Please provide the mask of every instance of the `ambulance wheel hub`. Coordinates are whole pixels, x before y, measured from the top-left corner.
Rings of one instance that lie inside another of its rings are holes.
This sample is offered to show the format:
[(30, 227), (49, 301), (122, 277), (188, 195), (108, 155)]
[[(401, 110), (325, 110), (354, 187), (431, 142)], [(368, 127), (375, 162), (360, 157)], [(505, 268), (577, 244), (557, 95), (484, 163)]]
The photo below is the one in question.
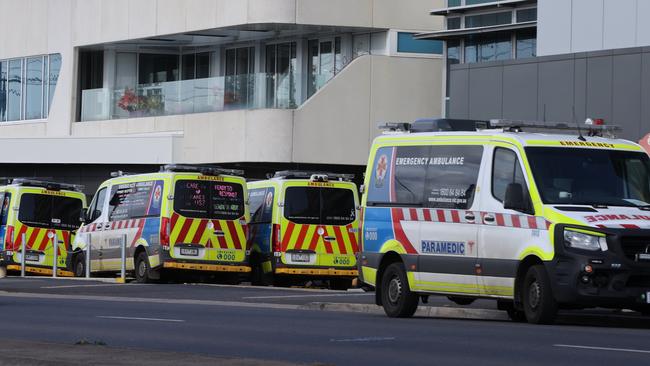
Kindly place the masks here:
[(391, 279), (391, 280), (389, 284), (388, 292), (389, 300), (393, 303), (397, 303), (402, 295), (402, 284), (400, 280), (397, 276), (396, 276)]
[(532, 309), (537, 309), (540, 303), (541, 297), (541, 289), (540, 284), (536, 281), (534, 281), (534, 282), (530, 284), (529, 291), (529, 304)]

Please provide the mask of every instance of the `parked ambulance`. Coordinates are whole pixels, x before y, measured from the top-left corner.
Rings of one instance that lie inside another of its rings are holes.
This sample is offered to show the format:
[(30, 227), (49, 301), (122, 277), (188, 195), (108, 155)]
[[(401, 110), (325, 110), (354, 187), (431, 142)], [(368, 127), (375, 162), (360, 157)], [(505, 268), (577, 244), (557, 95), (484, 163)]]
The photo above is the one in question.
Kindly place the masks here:
[(30, 179), (12, 179), (9, 185), (0, 186), (0, 250), (2, 254), (2, 268), (11, 271), (21, 271), (23, 261), (22, 254), (24, 249), (25, 272), (30, 273), (52, 275), (54, 264), (54, 250), (57, 249), (57, 275), (66, 275), (66, 259), (77, 230), (80, 226), (79, 217), (86, 201), (82, 186)]
[(552, 323), (559, 308), (567, 307), (603, 307), (628, 308), (650, 314), (650, 159), (640, 146), (630, 141), (598, 136), (612, 132), (613, 128), (595, 123), (582, 126), (573, 133), (567, 125), (497, 120), (486, 122), (446, 120), (426, 120), (412, 124), (409, 131), (394, 130), (376, 138), (372, 146), (365, 178), (365, 192), (362, 199), (362, 251), (360, 257), (360, 276), (365, 283), (376, 287), (376, 301), (390, 317), (407, 317), (413, 315), (421, 298), (426, 301), (428, 295), (443, 295), (463, 305), (477, 298), (491, 298), (515, 320), (536, 323)]
[(184, 270), (195, 271), (206, 274), (229, 274), (228, 279), (233, 281), (242, 273), (250, 272), (247, 257), (247, 225), (248, 217), (246, 184), (241, 171), (211, 167), (184, 165), (166, 165), (157, 173), (128, 175), (120, 172), (100, 185), (85, 215), (85, 221), (73, 245), (74, 252), (68, 263), (76, 276), (82, 276), (85, 272), (87, 246), (90, 245), (91, 272), (119, 272), (122, 267), (121, 253), (123, 242), (126, 248), (126, 270), (134, 272), (137, 282), (149, 282), (160, 279), (162, 271)]
[(351, 180), (354, 175), (297, 171), (277, 172), (272, 179), (249, 183), (251, 222), (250, 226), (251, 258), (254, 284), (267, 284), (286, 285), (306, 280), (328, 280), (331, 287), (335, 289), (348, 289), (352, 284), (352, 280), (358, 276), (356, 257), (358, 250), (357, 238), (359, 221), (357, 210), (359, 204), (357, 187)]

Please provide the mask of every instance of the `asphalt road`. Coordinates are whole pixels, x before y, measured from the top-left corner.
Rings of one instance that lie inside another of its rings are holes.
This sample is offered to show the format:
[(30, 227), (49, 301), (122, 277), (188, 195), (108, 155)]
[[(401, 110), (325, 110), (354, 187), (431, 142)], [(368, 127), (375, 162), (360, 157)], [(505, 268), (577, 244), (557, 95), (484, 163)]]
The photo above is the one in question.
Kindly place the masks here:
[(434, 363), (446, 365), (554, 365), (605, 364), (650, 365), (650, 325), (646, 319), (626, 313), (616, 315), (593, 312), (584, 315), (564, 314), (557, 326), (537, 326), (501, 321), (469, 320), (433, 318), (390, 319), (379, 313), (359, 313), (300, 310), (294, 306), (325, 301), (372, 303), (372, 295), (361, 293), (326, 292), (321, 290), (277, 289), (199, 285), (121, 285), (79, 281), (11, 278), (0, 280), (0, 310), (3, 314), (1, 339), (51, 342), (70, 345), (80, 340), (104, 343), (109, 347), (125, 347), (144, 350), (128, 352), (134, 356), (149, 351), (183, 352), (207, 356), (229, 357), (330, 365), (429, 365)]

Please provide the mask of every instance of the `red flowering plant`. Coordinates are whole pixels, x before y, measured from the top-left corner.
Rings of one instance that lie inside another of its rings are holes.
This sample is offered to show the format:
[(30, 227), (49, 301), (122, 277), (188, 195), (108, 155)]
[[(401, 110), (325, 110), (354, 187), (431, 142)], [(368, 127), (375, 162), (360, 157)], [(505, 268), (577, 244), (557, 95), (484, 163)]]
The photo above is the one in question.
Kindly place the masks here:
[(141, 97), (136, 95), (132, 89), (126, 88), (123, 95), (118, 102), (118, 107), (126, 111), (132, 112), (140, 109), (145, 105), (145, 100)]

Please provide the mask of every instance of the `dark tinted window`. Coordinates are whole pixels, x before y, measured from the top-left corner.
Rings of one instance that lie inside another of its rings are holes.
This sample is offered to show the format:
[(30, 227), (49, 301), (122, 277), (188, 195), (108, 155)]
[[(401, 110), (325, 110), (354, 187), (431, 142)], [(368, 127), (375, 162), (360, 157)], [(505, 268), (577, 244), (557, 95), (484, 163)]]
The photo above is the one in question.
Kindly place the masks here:
[(525, 149), (534, 178), (544, 203), (551, 204), (603, 205), (614, 206), (641, 206), (650, 205), (650, 158), (645, 153), (603, 149), (575, 148), (531, 147)]
[(355, 221), (355, 210), (354, 195), (353, 190), (337, 188), (303, 187), (288, 187), (285, 194), (284, 214), (287, 219), (300, 224), (344, 225)]
[(111, 191), (109, 205), (109, 221), (115, 221), (135, 218), (152, 217), (160, 215), (161, 203), (162, 205), (163, 183), (163, 180), (149, 181), (118, 184), (111, 187)]
[(411, 146), (407, 147), (398, 147), (395, 162), (394, 189), (395, 193), (392, 197), (391, 202), (400, 205), (412, 205), (428, 207), (465, 209), (471, 206), (477, 181), (482, 156), (483, 148), (479, 146)]
[(527, 192), (527, 185), (518, 159), (516, 155), (513, 151), (501, 148), (497, 148), (495, 151), (493, 163), (492, 184), (492, 194), (498, 201), (503, 202), (508, 184), (515, 183), (519, 183)]
[(19, 221), (26, 225), (36, 227), (61, 229), (66, 230), (72, 230), (77, 229), (80, 225), (79, 219), (82, 206), (82, 200), (75, 198), (38, 194), (26, 193), (21, 196), (19, 211)]
[(0, 193), (0, 204), (3, 204), (0, 208), (0, 226), (6, 225), (10, 207), (11, 195), (11, 193), (7, 192), (3, 192), (5, 193)]
[(253, 189), (249, 191), (249, 204), (251, 216), (251, 223), (270, 223), (272, 220), (272, 216), (274, 193), (274, 188), (272, 187), (265, 188)]
[[(103, 210), (106, 197), (107, 188), (103, 188), (98, 191), (93, 200), (89, 209), (89, 211), (91, 214), (91, 221), (95, 220), (101, 216), (101, 211)], [(98, 211), (96, 215), (95, 211)]]
[(211, 181), (187, 180), (178, 180), (175, 185), (174, 198), (174, 210), (181, 215), (194, 218), (206, 218), (224, 220), (235, 220), (245, 215), (245, 205), (242, 184)]

